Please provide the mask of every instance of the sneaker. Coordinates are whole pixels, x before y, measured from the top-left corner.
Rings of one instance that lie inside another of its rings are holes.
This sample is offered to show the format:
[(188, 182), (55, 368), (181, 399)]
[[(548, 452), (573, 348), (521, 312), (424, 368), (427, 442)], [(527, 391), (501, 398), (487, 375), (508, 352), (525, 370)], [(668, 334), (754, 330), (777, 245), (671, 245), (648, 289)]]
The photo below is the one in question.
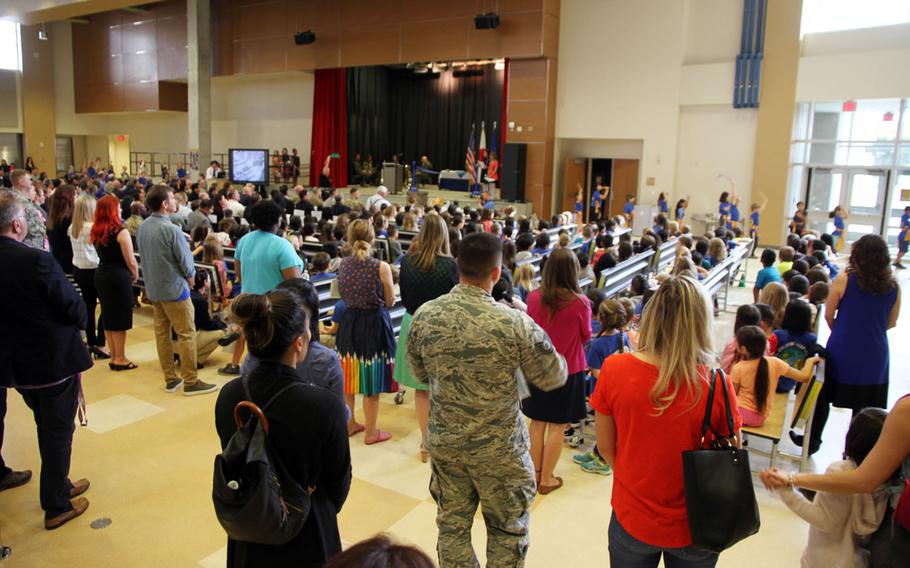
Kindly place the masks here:
[(901, 269), (905, 269), (906, 267), (905, 265), (898, 263), (896, 263), (894, 264), (895, 268)]
[(183, 383), (182, 379), (178, 379), (170, 379), (166, 380), (165, 392), (171, 393), (176, 392)]
[(233, 365), (229, 363), (223, 367), (218, 369), (217, 373), (221, 375), (236, 376), (241, 374), (239, 366)]
[(220, 346), (225, 347), (229, 345), (240, 338), (240, 334), (236, 332), (233, 332), (217, 340), (217, 342)]
[(599, 458), (595, 457), (592, 461), (580, 464), (581, 469), (586, 472), (602, 475), (610, 475), (612, 472), (610, 466), (605, 463), (604, 461)]
[(183, 392), (184, 396), (191, 396), (210, 393), (217, 391), (219, 389), (218, 385), (206, 383), (198, 379), (193, 385), (184, 386)]
[(574, 463), (581, 465), (593, 461), (597, 457), (593, 450), (589, 450), (589, 451), (583, 454), (577, 454), (572, 457)]

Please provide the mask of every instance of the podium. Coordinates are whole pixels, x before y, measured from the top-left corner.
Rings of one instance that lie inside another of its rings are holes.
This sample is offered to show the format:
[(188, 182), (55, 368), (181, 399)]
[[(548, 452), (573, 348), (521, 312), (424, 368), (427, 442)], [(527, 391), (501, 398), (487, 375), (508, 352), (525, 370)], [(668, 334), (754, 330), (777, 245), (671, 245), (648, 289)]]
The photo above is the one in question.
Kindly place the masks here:
[(396, 194), (400, 193), (405, 184), (405, 169), (404, 165), (391, 162), (384, 162), (382, 166), (382, 171), (381, 182), (391, 193)]

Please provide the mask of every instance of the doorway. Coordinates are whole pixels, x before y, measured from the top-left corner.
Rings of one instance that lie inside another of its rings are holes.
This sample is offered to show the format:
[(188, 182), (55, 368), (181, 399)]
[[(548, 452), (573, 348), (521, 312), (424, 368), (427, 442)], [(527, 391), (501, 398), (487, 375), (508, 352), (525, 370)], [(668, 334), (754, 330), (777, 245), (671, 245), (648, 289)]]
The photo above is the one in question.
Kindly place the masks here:
[[(855, 168), (832, 168), (812, 167), (809, 171), (807, 206), (809, 229), (823, 233), (830, 233), (834, 230), (833, 219), (829, 218), (829, 214), (838, 204), (847, 210), (846, 227), (846, 242), (851, 243), (866, 234), (886, 235), (885, 205), (889, 184), (890, 171), (883, 169)], [(893, 212), (889, 210), (889, 218), (893, 216)]]

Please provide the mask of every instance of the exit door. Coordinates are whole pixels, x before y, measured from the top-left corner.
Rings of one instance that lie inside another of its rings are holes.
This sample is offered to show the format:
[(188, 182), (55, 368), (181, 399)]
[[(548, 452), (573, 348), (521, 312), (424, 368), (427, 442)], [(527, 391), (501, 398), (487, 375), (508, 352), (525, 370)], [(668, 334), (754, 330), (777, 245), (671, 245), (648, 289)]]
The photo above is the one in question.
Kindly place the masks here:
[(834, 229), (833, 219), (829, 218), (829, 212), (839, 205), (847, 210), (846, 225), (846, 240), (848, 244), (867, 234), (877, 234), (885, 236), (885, 205), (888, 182), (888, 171), (881, 169), (851, 168), (811, 168), (807, 200), (807, 208), (809, 220), (809, 228), (814, 231), (831, 233)]

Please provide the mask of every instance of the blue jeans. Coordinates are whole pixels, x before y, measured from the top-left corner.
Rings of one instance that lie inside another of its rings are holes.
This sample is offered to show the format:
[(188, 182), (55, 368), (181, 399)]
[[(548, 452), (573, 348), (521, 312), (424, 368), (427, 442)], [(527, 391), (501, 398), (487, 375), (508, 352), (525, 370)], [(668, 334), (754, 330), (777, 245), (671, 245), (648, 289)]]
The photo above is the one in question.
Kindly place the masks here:
[(662, 554), (666, 568), (712, 568), (716, 565), (718, 558), (718, 553), (697, 549), (691, 546), (679, 548), (663, 548), (650, 545), (637, 540), (624, 529), (613, 512), (608, 530), (609, 544), (610, 565), (619, 568), (655, 568), (659, 565)]

